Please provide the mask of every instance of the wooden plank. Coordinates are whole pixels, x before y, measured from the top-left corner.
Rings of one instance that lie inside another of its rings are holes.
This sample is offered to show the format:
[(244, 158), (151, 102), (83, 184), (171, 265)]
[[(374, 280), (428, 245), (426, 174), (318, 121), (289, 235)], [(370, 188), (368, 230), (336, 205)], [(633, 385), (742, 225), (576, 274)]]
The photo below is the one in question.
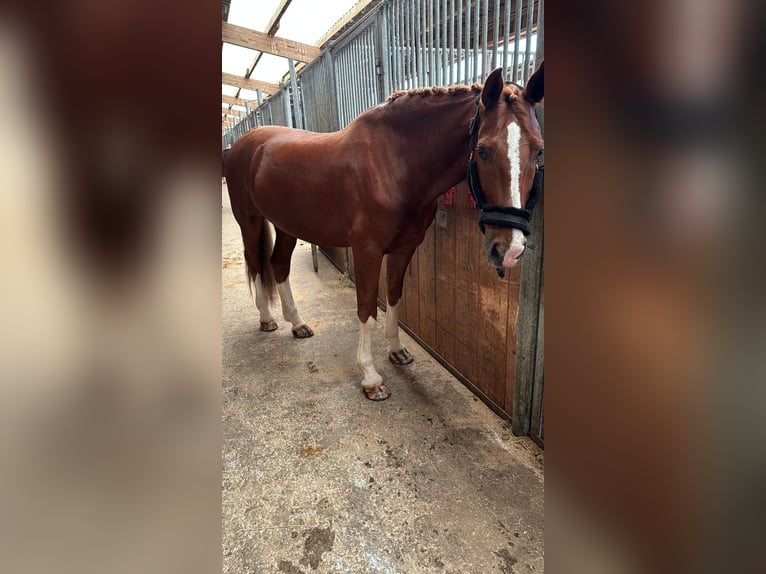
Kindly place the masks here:
[(538, 332), (543, 265), (542, 251), (544, 192), (534, 210), (532, 221), (532, 232), (528, 239), (535, 244), (536, 248), (525, 253), (522, 267), (519, 298), (520, 302), (517, 323), (516, 367), (514, 385), (514, 395), (512, 419), (512, 432), (519, 437), (529, 434), (531, 422), (535, 375), (538, 347)]
[(513, 411), (514, 385), (516, 368), (517, 322), (519, 304), (519, 294), (522, 263), (507, 272), (506, 278), (508, 282), (507, 291), (507, 306), (506, 343), (506, 371), (504, 382), (506, 387), (505, 390), (504, 402), (500, 405), (510, 419)]
[(436, 269), (435, 286), (436, 308), (436, 344), (435, 349), (449, 364), (454, 364), (455, 358), (455, 317), (456, 313), (455, 298), (456, 254), (455, 255), (456, 224), (455, 205), (445, 206), (440, 198), (440, 206), (435, 223), (435, 265)]
[(419, 255), (418, 250), (416, 250), (409, 264), (404, 276), (403, 291), (402, 311), (400, 311), (400, 318), (413, 332), (420, 333), (419, 290)]
[(384, 255), (381, 267), (381, 271), (379, 276), (378, 285), (378, 294), (377, 296), (379, 305), (386, 309), (387, 303), (387, 291), (386, 287), (387, 275), (387, 265), (388, 255)]
[(426, 233), (424, 240), (418, 248), (419, 253), (417, 269), (418, 273), (419, 327), (419, 336), (431, 347), (436, 346), (436, 316), (435, 293), (435, 280), (434, 243), (435, 239), (434, 224), (432, 223)]
[(279, 4), (275, 10), (266, 28), (266, 33), (270, 36), (274, 36), (279, 28), (280, 20), (287, 8), (290, 4), (292, 0), (281, 0)]
[(455, 321), (455, 366), (472, 384), (476, 384), (477, 343), (478, 339), (476, 324), (479, 320), (478, 311), (478, 293), (475, 264), (475, 253), (472, 252), (476, 243), (471, 238), (479, 234), (476, 210), (466, 207), (468, 192), (467, 185), (463, 182), (457, 186), (456, 203), (456, 248), (455, 303), (456, 312)]
[(222, 84), (233, 86), (240, 88), (248, 89), (254, 91), (261, 89), (266, 94), (270, 95), (276, 93), (281, 89), (279, 85), (267, 82), (242, 77), (227, 73), (222, 73)]
[(237, 105), (241, 106), (246, 107), (246, 100), (225, 95), (222, 94), (222, 103), (233, 105)]
[[(475, 327), (479, 331), (478, 344), (478, 363), (477, 386), (498, 406), (504, 405), (506, 385), (506, 359), (507, 345), (506, 340), (508, 309), (508, 287), (505, 279), (501, 279), (495, 270), (482, 260), (478, 273), (479, 307), (479, 318)], [(485, 258), (483, 251), (479, 257)]]
[(320, 55), (320, 49), (315, 46), (279, 37), (275, 37), (258, 31), (223, 22), (222, 27), (222, 41), (228, 43), (303, 62), (309, 62)]
[(346, 271), (344, 250), (343, 248), (329, 247), (319, 246), (320, 251), (339, 269), (342, 273)]
[[(544, 442), (544, 426), (543, 422), (544, 404), (544, 285), (541, 284), (540, 313), (539, 311), (537, 348), (533, 389), (532, 408), (530, 424), (530, 433), (532, 437), (536, 437), (540, 442)], [(544, 273), (542, 279), (544, 284)]]

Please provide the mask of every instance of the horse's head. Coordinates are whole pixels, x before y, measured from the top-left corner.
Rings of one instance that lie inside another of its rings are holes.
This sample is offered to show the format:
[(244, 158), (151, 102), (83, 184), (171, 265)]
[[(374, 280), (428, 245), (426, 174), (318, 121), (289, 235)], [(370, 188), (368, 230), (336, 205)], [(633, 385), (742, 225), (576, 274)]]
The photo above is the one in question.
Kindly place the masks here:
[(469, 162), (469, 183), (480, 210), (480, 224), (485, 234), (484, 245), (489, 262), (499, 270), (514, 266), (525, 250), (526, 236), (529, 232), (529, 212), (525, 209), (535, 178), (537, 161), (543, 146), (542, 134), (535, 113), (535, 105), (543, 99), (543, 63), (523, 88), (504, 83), (502, 70), (498, 68), (489, 75), (482, 89), (476, 114), (471, 126), (471, 158)]

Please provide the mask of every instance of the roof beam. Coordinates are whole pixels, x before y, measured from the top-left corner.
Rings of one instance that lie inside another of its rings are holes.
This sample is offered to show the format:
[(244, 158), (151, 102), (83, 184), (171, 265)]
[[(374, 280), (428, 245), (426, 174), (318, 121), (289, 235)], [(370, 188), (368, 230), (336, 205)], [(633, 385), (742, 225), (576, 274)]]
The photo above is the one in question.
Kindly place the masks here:
[(238, 105), (247, 108), (246, 104), (246, 100), (225, 95), (222, 94), (222, 103), (233, 105)]
[(276, 93), (281, 89), (279, 84), (275, 84), (257, 80), (242, 77), (227, 73), (222, 73), (222, 83), (224, 84), (255, 91), (259, 89), (265, 93), (270, 95)]
[(270, 36), (274, 36), (279, 28), (280, 20), (292, 0), (281, 0), (270, 20), (266, 28), (266, 33)]
[(275, 37), (250, 29), (222, 22), (222, 40), (228, 43), (287, 58), (307, 63), (320, 55), (320, 49), (314, 46), (283, 38)]

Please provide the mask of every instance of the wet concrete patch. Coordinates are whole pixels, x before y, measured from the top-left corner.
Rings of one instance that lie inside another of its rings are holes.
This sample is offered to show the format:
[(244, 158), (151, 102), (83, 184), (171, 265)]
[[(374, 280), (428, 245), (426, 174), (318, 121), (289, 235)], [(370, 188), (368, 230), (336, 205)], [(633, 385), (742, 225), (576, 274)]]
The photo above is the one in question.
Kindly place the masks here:
[(303, 565), (309, 565), (313, 570), (317, 569), (324, 554), (332, 550), (335, 539), (335, 532), (328, 528), (324, 529), (314, 528), (308, 532), (304, 545), (304, 554), (300, 563)]

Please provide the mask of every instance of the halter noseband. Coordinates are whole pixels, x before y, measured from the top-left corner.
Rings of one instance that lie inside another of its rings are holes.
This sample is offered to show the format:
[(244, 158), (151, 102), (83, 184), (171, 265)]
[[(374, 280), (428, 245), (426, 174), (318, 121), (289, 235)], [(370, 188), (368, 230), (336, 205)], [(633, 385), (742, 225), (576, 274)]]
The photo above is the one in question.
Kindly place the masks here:
[(485, 225), (493, 225), (501, 227), (520, 229), (525, 236), (530, 234), (530, 221), (533, 209), (537, 202), (541, 191), (544, 171), (542, 167), (536, 165), (536, 169), (532, 187), (529, 194), (525, 208), (508, 207), (494, 204), (486, 204), (480, 186), (476, 162), (473, 158), (477, 146), (480, 102), (477, 98), (477, 106), (475, 115), (471, 119), (469, 129), (470, 138), (469, 145), (469, 157), (467, 165), (467, 180), (470, 191), (480, 212), (479, 219), (480, 230), (485, 234)]

